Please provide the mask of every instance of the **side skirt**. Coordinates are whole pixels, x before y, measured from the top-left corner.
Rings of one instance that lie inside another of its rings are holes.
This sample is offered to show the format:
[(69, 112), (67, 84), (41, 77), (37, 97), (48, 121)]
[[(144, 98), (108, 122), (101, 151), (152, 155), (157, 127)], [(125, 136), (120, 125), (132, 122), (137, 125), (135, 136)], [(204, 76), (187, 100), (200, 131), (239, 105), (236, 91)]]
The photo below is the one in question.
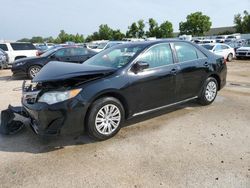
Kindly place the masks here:
[(198, 96), (190, 98), (189, 98), (178, 102), (167, 105), (152, 109), (148, 110), (133, 114), (132, 117), (134, 117), (146, 114), (152, 112), (167, 108), (167, 107), (171, 107), (179, 104), (185, 103), (187, 102), (198, 98)]

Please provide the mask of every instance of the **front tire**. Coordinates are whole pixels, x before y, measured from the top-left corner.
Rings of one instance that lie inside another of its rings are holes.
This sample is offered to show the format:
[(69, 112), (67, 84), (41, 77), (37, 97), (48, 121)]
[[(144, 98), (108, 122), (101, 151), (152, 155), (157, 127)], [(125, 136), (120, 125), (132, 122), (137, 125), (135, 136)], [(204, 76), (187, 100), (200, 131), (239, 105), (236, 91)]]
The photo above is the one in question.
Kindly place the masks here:
[(33, 65), (35, 66), (31, 66), (28, 70), (28, 77), (31, 79), (33, 79), (41, 69), (42, 67), (38, 65)]
[(120, 102), (120, 101), (115, 98), (111, 97), (105, 97), (97, 100), (92, 104), (86, 123), (86, 127), (89, 135), (93, 138), (100, 141), (108, 139), (112, 137), (118, 133), (124, 120), (125, 114), (123, 106)]
[(198, 102), (202, 105), (209, 105), (214, 102), (215, 99), (217, 95), (218, 91), (218, 83), (216, 79), (212, 77), (209, 77), (206, 81), (203, 87), (200, 97), (198, 98)]

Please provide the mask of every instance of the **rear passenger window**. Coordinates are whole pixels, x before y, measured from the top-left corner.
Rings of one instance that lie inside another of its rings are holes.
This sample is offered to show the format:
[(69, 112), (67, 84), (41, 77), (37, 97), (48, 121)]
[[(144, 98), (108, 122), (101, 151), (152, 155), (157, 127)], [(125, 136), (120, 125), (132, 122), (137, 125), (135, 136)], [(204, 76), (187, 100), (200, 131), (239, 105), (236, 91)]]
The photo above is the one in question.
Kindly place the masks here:
[(206, 58), (206, 56), (199, 50), (190, 44), (186, 43), (176, 42), (175, 45), (175, 47), (177, 55), (179, 62), (182, 62), (195, 60), (203, 58)]
[(74, 51), (74, 55), (77, 56), (87, 55), (88, 53), (87, 49), (85, 48), (75, 48)]
[(222, 45), (222, 49), (229, 49), (229, 47), (225, 45)]
[(0, 48), (5, 51), (8, 51), (7, 45), (5, 44), (0, 44)]
[(29, 43), (10, 43), (10, 44), (14, 51), (15, 50), (36, 50), (35, 46), (33, 44)]
[(155, 46), (154, 46), (151, 48), (140, 57), (138, 61), (143, 61), (149, 64), (149, 68), (153, 68), (167, 65), (172, 64), (173, 64), (173, 58), (171, 49), (169, 44), (160, 44)]

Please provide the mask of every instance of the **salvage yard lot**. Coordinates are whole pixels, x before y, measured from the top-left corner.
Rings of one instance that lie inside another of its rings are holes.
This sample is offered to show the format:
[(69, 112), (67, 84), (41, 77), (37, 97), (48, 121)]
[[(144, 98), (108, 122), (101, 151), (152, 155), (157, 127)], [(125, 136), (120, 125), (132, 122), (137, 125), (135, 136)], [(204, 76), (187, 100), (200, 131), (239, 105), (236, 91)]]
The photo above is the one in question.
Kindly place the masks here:
[[(202, 107), (193, 102), (138, 118), (134, 119), (113, 138), (103, 142), (95, 142), (84, 135), (53, 138), (48, 141), (41, 140), (28, 129), (14, 136), (0, 136), (0, 187), (124, 187), (219, 187), (232, 188), (239, 187), (250, 188), (250, 60), (235, 61), (228, 64), (228, 84), (219, 94), (215, 102), (211, 106)], [(22, 80), (11, 77), (11, 70), (0, 70), (0, 110), (6, 109), (10, 103), (14, 105), (20, 105), (21, 88)]]

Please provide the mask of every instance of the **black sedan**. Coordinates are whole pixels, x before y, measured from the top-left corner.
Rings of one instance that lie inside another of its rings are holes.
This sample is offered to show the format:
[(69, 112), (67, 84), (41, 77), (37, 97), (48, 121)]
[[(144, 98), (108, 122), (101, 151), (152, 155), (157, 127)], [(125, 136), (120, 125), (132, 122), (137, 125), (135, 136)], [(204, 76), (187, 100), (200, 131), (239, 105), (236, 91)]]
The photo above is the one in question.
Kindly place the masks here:
[[(105, 140), (115, 135), (120, 129), (124, 121), (128, 119), (192, 100), (196, 99), (201, 105), (209, 105), (215, 100), (218, 91), (224, 87), (226, 83), (227, 68), (223, 57), (217, 56), (205, 49), (189, 42), (174, 40), (165, 40), (161, 41), (155, 41), (135, 43), (129, 43), (116, 46), (106, 50), (89, 59), (83, 64), (73, 64), (58, 62), (54, 62), (50, 63), (43, 68), (33, 80), (31, 85), (23, 84), (23, 94), (22, 101), (23, 107), (17, 108), (10, 107), (5, 113), (19, 113), (30, 120), (30, 125), (35, 133), (39, 135), (56, 135), (60, 133), (68, 133), (72, 130), (82, 132), (85, 128), (90, 135), (98, 140)], [(2, 114), (2, 122), (11, 122), (10, 118), (15, 116)], [(8, 130), (8, 124), (2, 123), (1, 126)]]
[(12, 66), (12, 71), (14, 75), (20, 74), (24, 74), (28, 76), (30, 79), (34, 78), (39, 71), (40, 71), (43, 66), (52, 61), (58, 61), (76, 63), (82, 63), (91, 57), (97, 54), (93, 51), (86, 48), (80, 47), (70, 46), (72, 47), (61, 47), (55, 48), (46, 52), (40, 56), (34, 57), (25, 58), (18, 60), (15, 61)]

